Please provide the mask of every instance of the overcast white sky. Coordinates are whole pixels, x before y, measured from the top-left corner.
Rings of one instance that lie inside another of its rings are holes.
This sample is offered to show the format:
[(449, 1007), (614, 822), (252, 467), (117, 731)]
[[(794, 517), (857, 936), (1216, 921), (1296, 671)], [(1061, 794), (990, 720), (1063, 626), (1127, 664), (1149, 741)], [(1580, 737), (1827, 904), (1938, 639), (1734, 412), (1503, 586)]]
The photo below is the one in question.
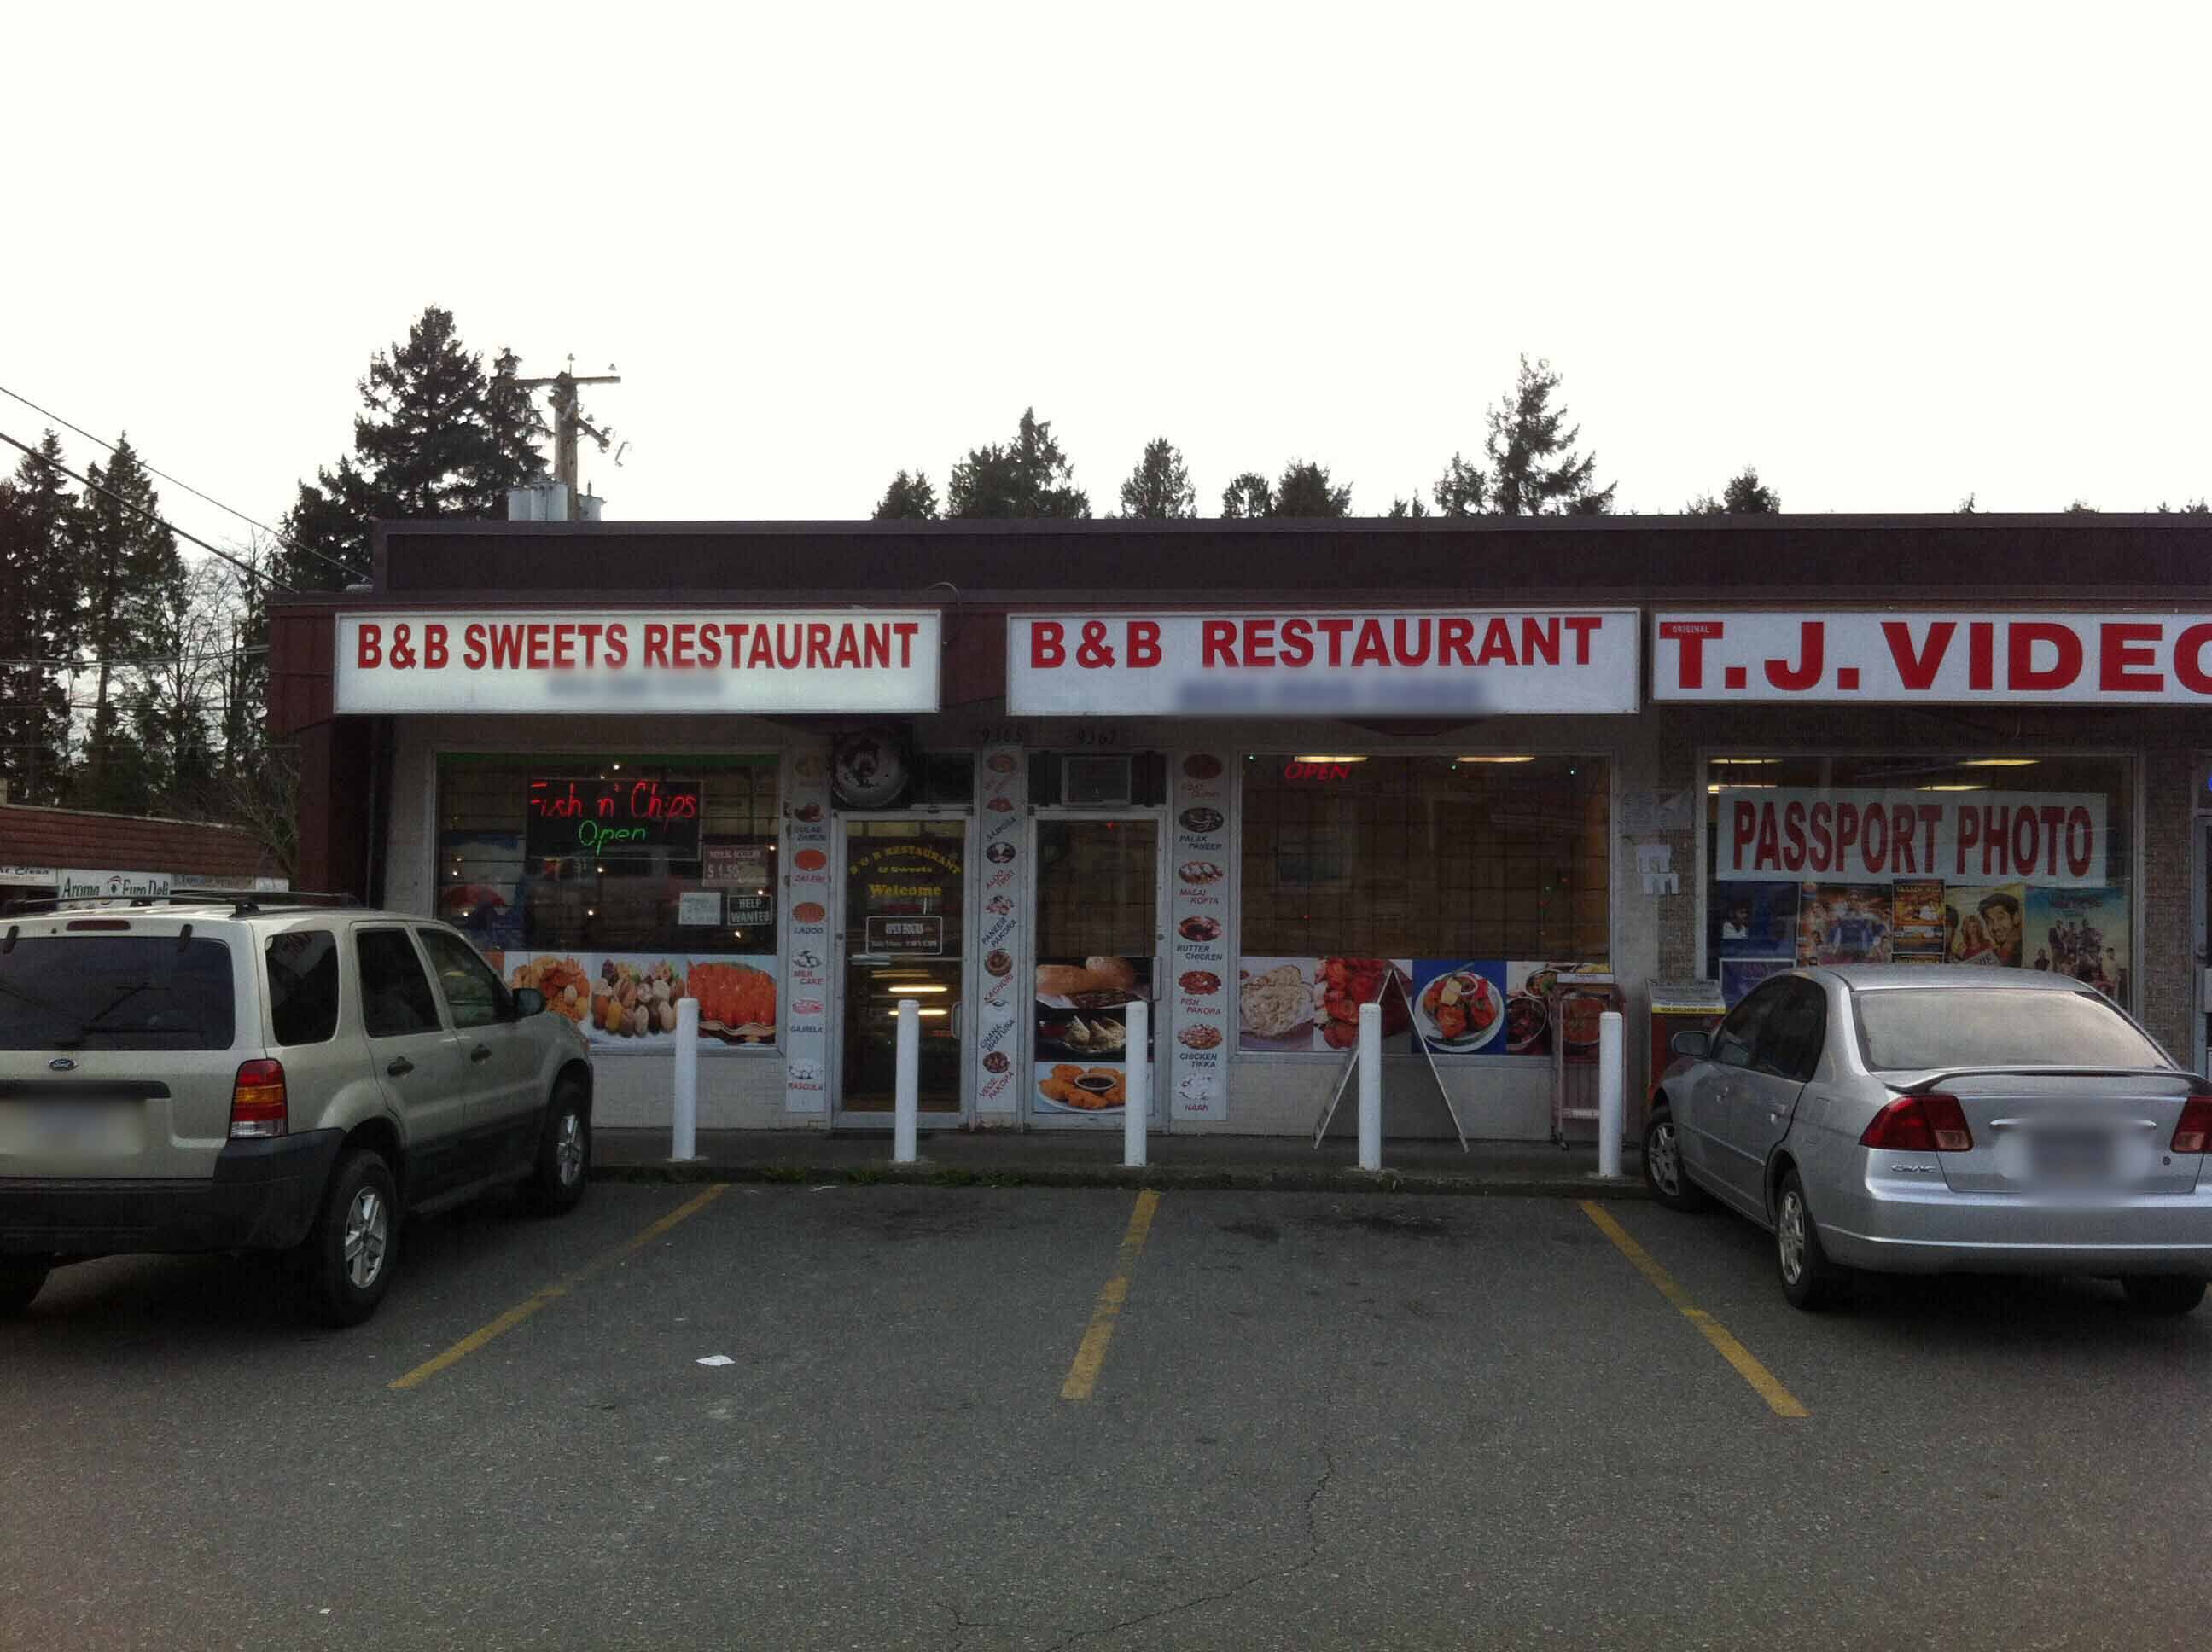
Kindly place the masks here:
[[(965, 446), (1008, 435), (1025, 404), (1053, 421), (1101, 515), (1151, 435), (1182, 447), (1208, 513), (1233, 472), (1316, 457), (1370, 513), (1431, 481), (1455, 447), (1474, 453), (1520, 350), (1549, 356), (1623, 508), (1669, 511), (1753, 461), (1792, 510), (1948, 510), (1971, 489), (1986, 509), (2140, 508), (2212, 492), (2207, 5), (1462, 5), (487, 6), (135, 6), (17, 8), (7, 23), (8, 256), (0, 266), (0, 382), (106, 435), (126, 426), (153, 464), (272, 520), (301, 476), (345, 449), (366, 359), (431, 301), (451, 307), (473, 347), (514, 346), (533, 371), (618, 364), (625, 382), (586, 404), (631, 443), (623, 470), (586, 465), (613, 518), (824, 518), (866, 514), (893, 469), (920, 465), (939, 483)], [(168, 489), (177, 520), (221, 542), (238, 525)], [(29, 438), (37, 418), (0, 398), (0, 429)]]

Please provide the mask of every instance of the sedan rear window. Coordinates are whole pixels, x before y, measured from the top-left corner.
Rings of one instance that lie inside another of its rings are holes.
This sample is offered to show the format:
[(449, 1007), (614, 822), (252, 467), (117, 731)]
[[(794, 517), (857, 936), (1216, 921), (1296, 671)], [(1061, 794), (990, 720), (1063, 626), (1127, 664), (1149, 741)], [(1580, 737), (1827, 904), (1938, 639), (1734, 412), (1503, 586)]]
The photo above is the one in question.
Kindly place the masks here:
[(1856, 992), (1853, 996), (1863, 1060), (1873, 1071), (1920, 1071), (1950, 1068), (2029, 1066), (2154, 1067), (2169, 1065), (2154, 1044), (2107, 1000), (2096, 993), (1970, 987), (1887, 989)]
[(0, 1049), (66, 1049), (83, 1048), (191, 1050), (228, 1049), (233, 1042), (234, 999), (229, 949), (221, 941), (172, 936), (89, 935), (23, 938), (0, 955)]

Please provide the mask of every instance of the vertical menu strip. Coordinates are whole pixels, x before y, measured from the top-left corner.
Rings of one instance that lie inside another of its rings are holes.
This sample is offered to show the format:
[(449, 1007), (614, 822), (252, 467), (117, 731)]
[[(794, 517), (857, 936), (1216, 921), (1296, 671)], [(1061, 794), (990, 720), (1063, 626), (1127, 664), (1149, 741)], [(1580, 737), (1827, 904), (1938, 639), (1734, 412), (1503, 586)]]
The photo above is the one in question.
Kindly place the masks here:
[(1235, 770), (1229, 752), (1189, 750), (1172, 760), (1170, 854), (1171, 896), (1169, 980), (1158, 985), (1158, 998), (1171, 1005), (1172, 1042), (1169, 1045), (1166, 1078), (1172, 1118), (1220, 1121), (1227, 1117), (1227, 1061), (1232, 1034), (1229, 1013), (1231, 999), (1231, 809)]
[(783, 940), (786, 973), (782, 1042), (786, 1055), (785, 1109), (794, 1114), (823, 1114), (828, 1108), (828, 1006), (832, 988), (831, 833), (827, 742), (787, 750), (781, 776), (781, 861)]
[(1020, 1077), (1029, 1067), (1028, 1021), (1033, 1001), (1033, 975), (1028, 965), (1025, 926), (1031, 888), (1023, 849), (1028, 837), (1028, 766), (1026, 755), (1019, 746), (988, 747), (980, 756), (978, 795), (983, 859), (979, 950), (985, 955), (1003, 951), (1015, 963), (1005, 975), (985, 974), (975, 1029), (979, 1054), (974, 1067), (975, 1113), (1012, 1115), (1017, 1111)]

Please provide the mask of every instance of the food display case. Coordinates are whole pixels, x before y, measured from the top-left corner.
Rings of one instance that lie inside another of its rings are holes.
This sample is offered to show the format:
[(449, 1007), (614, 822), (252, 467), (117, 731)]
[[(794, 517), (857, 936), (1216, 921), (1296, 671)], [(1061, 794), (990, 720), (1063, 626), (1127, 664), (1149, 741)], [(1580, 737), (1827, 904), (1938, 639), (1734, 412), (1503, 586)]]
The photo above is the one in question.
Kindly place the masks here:
[(1598, 1118), (1598, 1057), (1601, 1017), (1607, 1010), (1621, 1011), (1625, 1005), (1624, 995), (1610, 973), (1562, 973), (1556, 977), (1546, 996), (1553, 1036), (1552, 1114), (1551, 1134), (1554, 1145), (1569, 1145), (1568, 1124), (1586, 1121), (1594, 1125)]

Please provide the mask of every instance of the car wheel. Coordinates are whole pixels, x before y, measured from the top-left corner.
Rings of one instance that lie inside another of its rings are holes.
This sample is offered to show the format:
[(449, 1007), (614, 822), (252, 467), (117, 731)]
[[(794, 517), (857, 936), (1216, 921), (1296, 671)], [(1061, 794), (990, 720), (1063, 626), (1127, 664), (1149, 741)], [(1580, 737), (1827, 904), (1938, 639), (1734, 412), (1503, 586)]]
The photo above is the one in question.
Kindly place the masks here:
[(334, 1170), (321, 1212), (296, 1255), (309, 1309), (322, 1321), (335, 1327), (357, 1325), (370, 1317), (387, 1289), (395, 1264), (401, 1215), (394, 1178), (384, 1158), (374, 1151), (357, 1149), (343, 1154)]
[(523, 1190), (530, 1209), (545, 1216), (562, 1213), (574, 1207), (582, 1200), (587, 1185), (591, 1160), (591, 1124), (584, 1086), (573, 1078), (562, 1079), (556, 1085), (546, 1116), (537, 1160)]
[(51, 1272), (53, 1260), (46, 1254), (0, 1256), (0, 1316), (16, 1315), (25, 1310), (41, 1290)]
[(1775, 1230), (1778, 1265), (1784, 1295), (1793, 1306), (1814, 1312), (1838, 1305), (1849, 1296), (1850, 1272), (1828, 1260), (1796, 1169), (1786, 1171), (1777, 1197)]
[(2122, 1284), (2130, 1303), (2142, 1313), (2165, 1315), (2185, 1315), (2197, 1308), (2207, 1291), (2206, 1279), (2183, 1276), (2138, 1275), (2124, 1278)]
[(1668, 1208), (1681, 1212), (1700, 1211), (1711, 1206), (1711, 1197), (1689, 1178), (1683, 1165), (1677, 1130), (1669, 1109), (1662, 1106), (1654, 1110), (1644, 1133), (1642, 1158), (1644, 1180), (1657, 1201)]

